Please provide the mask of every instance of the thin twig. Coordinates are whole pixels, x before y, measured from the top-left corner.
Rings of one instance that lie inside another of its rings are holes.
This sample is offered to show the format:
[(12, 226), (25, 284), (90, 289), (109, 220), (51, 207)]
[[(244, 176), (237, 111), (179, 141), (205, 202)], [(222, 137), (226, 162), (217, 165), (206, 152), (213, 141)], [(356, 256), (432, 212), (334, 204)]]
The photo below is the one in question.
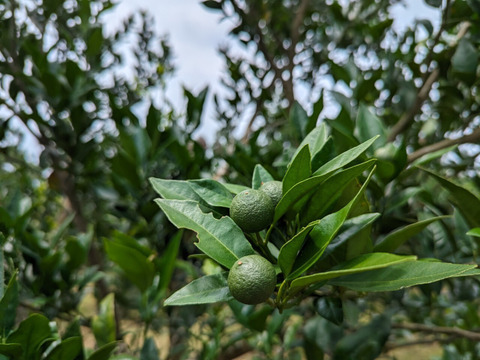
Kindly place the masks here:
[(417, 159), (425, 155), (451, 146), (456, 145), (467, 143), (480, 143), (480, 128), (478, 128), (472, 132), (472, 133), (456, 139), (445, 139), (436, 143), (423, 147), (408, 155), (408, 162), (411, 163)]
[(424, 339), (406, 342), (398, 343), (387, 343), (384, 348), (384, 352), (387, 352), (395, 349), (419, 345), (426, 345), (436, 343), (445, 343), (447, 344), (458, 338), (458, 336), (442, 337), (440, 336), (429, 339)]
[(460, 337), (474, 341), (480, 341), (480, 332), (471, 331), (458, 328), (454, 327), (449, 327), (431, 326), (422, 324), (414, 323), (395, 323), (397, 324), (392, 324), (392, 328), (397, 329), (402, 329), (409, 330), (415, 332), (421, 332), (433, 334), (445, 334)]

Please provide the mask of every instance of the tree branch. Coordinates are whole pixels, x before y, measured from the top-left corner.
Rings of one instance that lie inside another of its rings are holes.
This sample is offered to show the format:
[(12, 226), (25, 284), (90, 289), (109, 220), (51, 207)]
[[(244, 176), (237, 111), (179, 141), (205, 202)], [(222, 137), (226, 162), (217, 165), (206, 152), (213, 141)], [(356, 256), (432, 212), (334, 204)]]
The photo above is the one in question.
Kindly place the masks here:
[(403, 132), (410, 124), (414, 119), (415, 115), (420, 111), (423, 104), (426, 100), (433, 85), (437, 79), (439, 75), (439, 69), (434, 69), (430, 74), (424, 83), (417, 95), (415, 102), (409, 111), (403, 115), (397, 123), (393, 127), (388, 137), (388, 141), (392, 141), (395, 140), (396, 136)]
[(429, 153), (431, 153), (451, 146), (456, 145), (467, 143), (480, 143), (480, 128), (476, 128), (472, 133), (456, 139), (445, 139), (441, 141), (421, 148), (408, 155), (408, 164), (423, 156)]
[(395, 323), (397, 324), (392, 324), (392, 328), (396, 329), (400, 329), (409, 330), (415, 332), (421, 332), (433, 334), (444, 334), (463, 338), (474, 341), (480, 341), (480, 332), (471, 331), (453, 327), (428, 326), (428, 325), (413, 323)]
[(398, 343), (387, 343), (384, 348), (384, 352), (387, 352), (395, 349), (400, 348), (419, 345), (429, 345), (435, 343), (445, 343), (447, 344), (458, 338), (458, 336), (453, 336), (447, 337), (437, 336), (439, 337), (434, 337), (430, 339), (424, 339), (406, 342)]

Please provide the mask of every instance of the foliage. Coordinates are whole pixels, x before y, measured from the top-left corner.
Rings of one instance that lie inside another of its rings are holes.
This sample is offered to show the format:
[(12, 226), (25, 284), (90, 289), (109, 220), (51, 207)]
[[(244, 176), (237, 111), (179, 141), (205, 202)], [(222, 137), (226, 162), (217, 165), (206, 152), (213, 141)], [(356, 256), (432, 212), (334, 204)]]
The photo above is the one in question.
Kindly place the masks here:
[[(399, 345), (407, 345), (413, 331), (423, 340), (444, 344), (444, 358), (476, 358), (480, 319), (477, 312), (480, 289), (475, 267), (479, 244), (479, 87), (480, 9), (476, 0), (425, 1), (438, 12), (439, 24), (419, 17), (409, 28), (398, 30), (392, 14), (399, 1), (244, 0), (207, 0), (203, 4), (232, 23), (231, 36), (237, 47), (220, 49), (226, 66), (223, 82), (227, 92), (214, 95), (220, 130), (211, 148), (196, 134), (209, 93), (206, 87), (196, 95), (185, 88), (185, 109), (173, 109), (164, 91), (173, 68), (169, 42), (153, 33), (152, 19), (144, 12), (130, 16), (119, 30), (107, 35), (101, 21), (114, 5), (109, 1), (0, 1), (0, 245), (0, 358), (117, 359), (183, 358), (230, 359), (248, 352), (260, 358), (335, 358), (373, 359)], [(256, 252), (277, 261), (278, 286), (271, 304), (244, 305), (230, 298), (225, 271), (240, 257)], [(275, 210), (274, 225), (258, 235), (244, 234), (227, 214), (233, 195), (273, 180), (282, 181), (283, 195)], [(199, 304), (198, 289), (207, 290), (202, 299), (211, 305)], [(232, 137), (246, 124), (241, 140)], [(191, 230), (195, 230), (200, 238), (195, 247)]]

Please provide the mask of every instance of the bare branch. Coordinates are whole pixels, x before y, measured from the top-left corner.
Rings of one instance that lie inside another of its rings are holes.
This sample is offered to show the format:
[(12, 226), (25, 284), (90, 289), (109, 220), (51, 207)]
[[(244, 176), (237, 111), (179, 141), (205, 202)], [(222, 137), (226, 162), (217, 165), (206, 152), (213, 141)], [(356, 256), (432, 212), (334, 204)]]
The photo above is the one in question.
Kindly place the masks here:
[(437, 79), (439, 75), (439, 69), (434, 69), (430, 74), (417, 95), (415, 102), (410, 110), (402, 116), (398, 122), (394, 125), (388, 137), (388, 141), (391, 141), (395, 140), (396, 136), (403, 132), (410, 124), (414, 119), (415, 115), (420, 111), (423, 104), (426, 100), (433, 85)]
[(397, 324), (392, 324), (392, 328), (397, 329), (402, 329), (409, 330), (415, 332), (421, 332), (433, 334), (443, 334), (450, 335), (467, 339), (474, 341), (480, 341), (480, 332), (471, 331), (453, 327), (428, 326), (428, 325), (413, 323), (395, 323)]
[(439, 142), (423, 147), (412, 153), (408, 155), (408, 162), (410, 163), (423, 156), (429, 153), (431, 153), (451, 146), (456, 145), (467, 143), (480, 143), (480, 128), (478, 128), (472, 132), (472, 133), (456, 139), (445, 139)]

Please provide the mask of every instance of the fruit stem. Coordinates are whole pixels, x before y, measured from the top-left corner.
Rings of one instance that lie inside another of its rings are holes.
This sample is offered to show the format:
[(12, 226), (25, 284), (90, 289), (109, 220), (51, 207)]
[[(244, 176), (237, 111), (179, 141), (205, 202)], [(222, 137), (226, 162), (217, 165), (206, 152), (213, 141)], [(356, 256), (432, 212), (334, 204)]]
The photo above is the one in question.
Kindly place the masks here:
[(263, 256), (265, 257), (271, 262), (275, 264), (277, 261), (277, 259), (273, 256), (268, 248), (267, 244), (268, 243), (264, 241), (261, 236), (259, 232), (255, 233), (256, 239), (256, 244), (257, 242), (259, 248), (261, 251)]
[(273, 225), (272, 223), (268, 230), (265, 237), (264, 242), (265, 247), (268, 244), (271, 233), (274, 227), (274, 223)]

